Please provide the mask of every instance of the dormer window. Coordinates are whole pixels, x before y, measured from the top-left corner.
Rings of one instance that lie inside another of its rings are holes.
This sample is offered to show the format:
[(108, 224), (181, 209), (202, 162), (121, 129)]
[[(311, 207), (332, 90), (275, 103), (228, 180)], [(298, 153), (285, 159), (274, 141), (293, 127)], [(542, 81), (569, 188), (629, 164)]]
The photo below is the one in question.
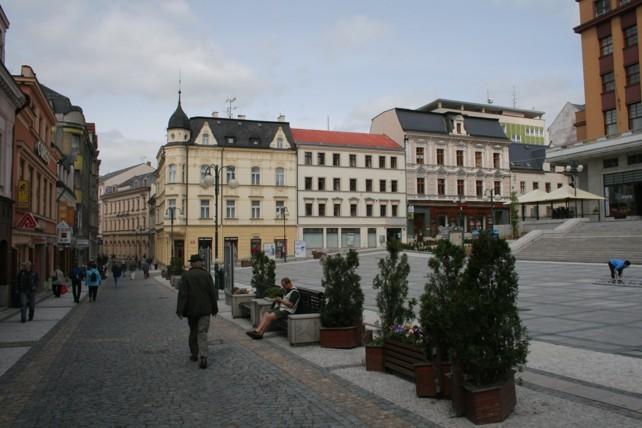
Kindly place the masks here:
[(260, 138), (256, 137), (250, 137), (249, 140), (250, 144), (256, 145), (260, 144), (261, 141)]
[(208, 145), (209, 143), (209, 135), (207, 134), (203, 134), (202, 139), (202, 144), (204, 145)]
[(225, 140), (228, 144), (235, 144), (236, 142), (236, 137), (231, 136), (227, 136), (226, 135)]
[(463, 116), (459, 115), (452, 120), (452, 133), (458, 135), (466, 135)]

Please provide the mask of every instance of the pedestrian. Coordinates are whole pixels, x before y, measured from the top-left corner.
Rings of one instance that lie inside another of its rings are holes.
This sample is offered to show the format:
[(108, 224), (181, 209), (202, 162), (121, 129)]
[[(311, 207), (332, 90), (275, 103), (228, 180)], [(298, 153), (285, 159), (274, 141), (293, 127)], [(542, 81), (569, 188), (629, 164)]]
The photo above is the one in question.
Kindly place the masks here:
[(82, 281), (84, 277), (83, 271), (81, 266), (75, 265), (72, 269), (71, 273), (70, 273), (72, 285), (72, 291), (75, 303), (79, 303), (79, 301), (81, 294)]
[(59, 298), (61, 294), (61, 287), (64, 283), (65, 276), (59, 266), (52, 273), (52, 278), (51, 276), (52, 284), (51, 282), (53, 295), (57, 298)]
[(32, 270), (32, 265), (30, 261), (26, 261), (21, 265), (21, 269), (17, 276), (16, 283), (19, 291), (21, 312), (21, 322), (25, 323), (27, 319), (27, 306), (28, 308), (28, 319), (29, 321), (33, 320), (35, 311), (35, 294), (38, 284), (38, 274)]
[(210, 322), (210, 316), (218, 314), (217, 295), (211, 274), (203, 268), (203, 259), (198, 255), (192, 255), (189, 261), (191, 265), (189, 271), (183, 274), (181, 279), (177, 302), (177, 314), (180, 319), (187, 317), (190, 330), (189, 337), (189, 347), (192, 361), (200, 361), (199, 367), (203, 369), (207, 368), (208, 348), (207, 338)]
[(86, 278), (85, 282), (88, 288), (89, 301), (96, 301), (97, 294), (98, 288), (101, 285), (102, 279), (100, 274), (95, 263), (91, 262), (89, 264), (89, 268), (87, 271)]
[(611, 274), (612, 282), (615, 283), (617, 278), (617, 282), (622, 283), (622, 278), (623, 270), (631, 265), (631, 263), (629, 260), (617, 259), (611, 259), (608, 263), (609, 268)]
[(113, 263), (112, 268), (111, 270), (115, 286), (115, 288), (118, 288), (118, 279), (122, 276), (122, 272), (121, 268), (118, 263)]
[(148, 261), (145, 260), (142, 264), (142, 269), (144, 274), (144, 278), (146, 279), (149, 278), (149, 274), (150, 266), (148, 262)]

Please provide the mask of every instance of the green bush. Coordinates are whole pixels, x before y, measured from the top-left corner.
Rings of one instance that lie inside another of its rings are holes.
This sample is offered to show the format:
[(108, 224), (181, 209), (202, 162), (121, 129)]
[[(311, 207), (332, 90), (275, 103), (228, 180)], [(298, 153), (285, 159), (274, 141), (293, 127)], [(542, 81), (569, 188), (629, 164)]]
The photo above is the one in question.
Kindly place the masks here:
[(173, 258), (173, 259), (169, 269), (170, 273), (170, 275), (176, 275), (181, 276), (184, 272), (183, 259), (177, 256)]
[(279, 297), (283, 297), (284, 293), (284, 289), (279, 287), (271, 287), (267, 289), (264, 296), (272, 299)]
[(356, 271), (359, 265), (358, 255), (354, 250), (350, 250), (345, 256), (339, 253), (333, 256), (326, 256), (323, 260), (323, 277), (322, 284), (324, 288), (325, 302), (320, 311), (321, 320), (323, 327), (348, 327), (361, 325), (362, 320), (364, 296), (360, 286), (360, 277)]
[(257, 298), (261, 298), (265, 297), (266, 290), (275, 286), (275, 261), (271, 259), (263, 252), (259, 251), (252, 256), (252, 274), (251, 285), (256, 289), (255, 294)]

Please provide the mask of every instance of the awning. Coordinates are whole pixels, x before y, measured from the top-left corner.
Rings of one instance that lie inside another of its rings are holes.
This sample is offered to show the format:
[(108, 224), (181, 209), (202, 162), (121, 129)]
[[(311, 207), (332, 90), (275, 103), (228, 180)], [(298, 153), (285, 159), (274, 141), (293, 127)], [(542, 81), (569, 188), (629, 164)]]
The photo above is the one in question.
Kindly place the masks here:
[(547, 195), (546, 202), (550, 202), (572, 200), (604, 200), (605, 198), (601, 196), (579, 189), (574, 188), (569, 186), (563, 186), (548, 194)]
[[(537, 189), (525, 194), (518, 197), (518, 204), (535, 204), (543, 201), (548, 194), (541, 190)], [(504, 204), (509, 205), (513, 202), (509, 201)]]

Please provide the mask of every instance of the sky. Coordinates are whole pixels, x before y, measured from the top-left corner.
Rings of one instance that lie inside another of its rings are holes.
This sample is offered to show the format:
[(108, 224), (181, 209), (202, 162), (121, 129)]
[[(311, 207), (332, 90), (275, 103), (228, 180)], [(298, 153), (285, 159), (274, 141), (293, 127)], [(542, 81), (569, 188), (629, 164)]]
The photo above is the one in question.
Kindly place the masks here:
[(368, 132), (372, 116), (394, 107), (416, 108), (439, 97), (484, 103), (489, 93), (495, 104), (511, 106), (516, 93), (517, 107), (544, 111), (548, 126), (566, 102), (583, 103), (580, 38), (571, 29), (579, 23), (577, 2), (570, 0), (329, 0), (319, 1), (251, 0), (234, 2), (171, 0), (67, 0), (61, 3), (47, 0), (4, 0), (2, 6), (11, 23), (6, 39), (6, 65), (13, 74), (19, 73), (21, 64), (31, 64), (40, 82), (69, 97), (74, 104), (82, 107), (87, 121), (97, 123), (102, 174), (145, 161), (155, 164), (158, 150), (165, 141), (167, 122), (176, 107), (179, 75), (182, 81), (182, 105), (188, 116), (208, 116), (215, 111), (225, 114), (227, 98), (235, 98), (233, 115), (245, 114), (248, 119), (273, 120), (283, 113), (292, 127), (321, 129), (339, 130)]

